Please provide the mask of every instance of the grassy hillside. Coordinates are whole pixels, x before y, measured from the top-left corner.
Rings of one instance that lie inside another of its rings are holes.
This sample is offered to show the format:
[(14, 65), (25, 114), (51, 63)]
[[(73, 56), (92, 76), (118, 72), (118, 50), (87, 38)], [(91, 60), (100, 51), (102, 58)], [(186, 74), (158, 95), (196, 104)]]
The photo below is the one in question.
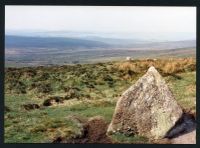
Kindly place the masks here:
[[(80, 135), (81, 131), (80, 125), (76, 120), (72, 120), (69, 116), (78, 116), (85, 119), (96, 116), (102, 116), (105, 120), (106, 123), (110, 123), (117, 100), (123, 92), (137, 81), (147, 70), (151, 65), (155, 66), (164, 78), (171, 89), (182, 108), (195, 112), (196, 108), (196, 59), (192, 58), (175, 58), (177, 59), (140, 60), (108, 62), (104, 63), (67, 65), (61, 66), (41, 67), (7, 68), (5, 70), (5, 143), (52, 142), (55, 138), (60, 137), (67, 139)], [(111, 138), (116, 142), (149, 142), (145, 138), (135, 136), (115, 135)]]

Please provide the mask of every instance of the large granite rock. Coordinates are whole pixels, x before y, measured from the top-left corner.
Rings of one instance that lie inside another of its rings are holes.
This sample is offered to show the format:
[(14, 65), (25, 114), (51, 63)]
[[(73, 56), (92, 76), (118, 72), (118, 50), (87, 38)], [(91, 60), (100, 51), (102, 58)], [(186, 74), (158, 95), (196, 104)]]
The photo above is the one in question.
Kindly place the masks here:
[(106, 134), (111, 134), (117, 132), (123, 133), (127, 135), (135, 134), (147, 137), (151, 139), (158, 139), (163, 138), (168, 131), (174, 126), (176, 121), (181, 117), (182, 113), (182, 109), (177, 103), (172, 93), (159, 73), (154, 67), (150, 67), (145, 75), (139, 79), (136, 83), (123, 93), (120, 99), (118, 100), (113, 117)]

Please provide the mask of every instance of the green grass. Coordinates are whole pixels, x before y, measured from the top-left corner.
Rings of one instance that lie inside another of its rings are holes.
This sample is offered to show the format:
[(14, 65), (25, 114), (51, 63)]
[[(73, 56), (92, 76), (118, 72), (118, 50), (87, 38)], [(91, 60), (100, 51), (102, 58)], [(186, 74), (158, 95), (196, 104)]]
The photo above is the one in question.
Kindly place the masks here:
[[(114, 62), (91, 64), (76, 65), (72, 66), (68, 65), (63, 66), (51, 67), (22, 68), (16, 69), (12, 68), (6, 69), (5, 82), (5, 105), (11, 110), (6, 112), (4, 116), (5, 122), (5, 143), (36, 143), (51, 142), (54, 138), (59, 136), (68, 138), (80, 134), (80, 127), (77, 123), (65, 117), (72, 115), (77, 115), (81, 117), (86, 118), (97, 116), (103, 116), (108, 123), (111, 121), (117, 100), (124, 91), (132, 85), (146, 72), (148, 65), (144, 64), (140, 61), (134, 61), (129, 64), (135, 64), (139, 65), (138, 72), (130, 75), (127, 69), (120, 70), (115, 65), (124, 63)], [(192, 67), (191, 63), (185, 64), (186, 69), (183, 69), (179, 72), (165, 75), (161, 69), (158, 70), (165, 76), (164, 78), (174, 94), (179, 104), (186, 109), (196, 109), (196, 71)], [(66, 94), (70, 96), (64, 104), (48, 107), (42, 107), (38, 109), (27, 111), (21, 107), (21, 105), (35, 103), (41, 106), (44, 101), (52, 96), (66, 96)], [(113, 135), (113, 140), (124, 143), (144, 142), (147, 140), (142, 137), (135, 136), (133, 137), (129, 137), (119, 134), (117, 135)], [(155, 62), (159, 68), (160, 61)], [(70, 101), (73, 103), (70, 105)]]
[[(51, 107), (40, 110), (26, 111), (23, 112), (19, 110), (14, 112), (10, 112), (5, 114), (5, 142), (8, 143), (23, 142), (21, 143), (32, 142), (42, 142), (51, 141), (53, 137), (49, 137), (48, 129), (53, 128), (55, 129), (55, 133), (57, 128), (59, 131), (59, 128), (66, 129), (71, 129), (71, 135), (69, 136), (75, 135), (80, 132), (76, 124), (71, 121), (66, 119), (67, 116), (72, 115), (76, 115), (84, 117), (103, 116), (106, 120), (108, 123), (111, 120), (114, 109), (114, 105), (105, 107), (99, 106), (99, 107), (91, 105), (86, 106), (82, 106), (80, 103), (79, 105), (75, 105), (68, 108), (64, 107)], [(41, 138), (36, 138), (39, 136)], [(59, 136), (59, 134), (56, 135)]]
[(136, 136), (127, 136), (123, 134), (119, 133), (118, 133), (111, 135), (111, 137), (115, 142), (120, 143), (139, 143), (137, 144), (141, 143), (139, 144), (144, 144), (149, 142), (147, 138), (140, 136), (134, 135)]
[(196, 110), (196, 78), (196, 72), (186, 72), (188, 73), (183, 73), (178, 75), (182, 77), (181, 78), (180, 80), (175, 80), (170, 82), (169, 85), (170, 86), (173, 93), (178, 102), (183, 108), (187, 109), (191, 109)]

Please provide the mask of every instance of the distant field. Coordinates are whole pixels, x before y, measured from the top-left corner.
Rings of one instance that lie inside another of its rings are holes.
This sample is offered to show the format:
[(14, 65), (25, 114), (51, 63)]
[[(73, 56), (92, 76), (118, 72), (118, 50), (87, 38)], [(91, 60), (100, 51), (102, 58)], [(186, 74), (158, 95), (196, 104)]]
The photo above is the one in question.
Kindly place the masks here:
[(58, 50), (57, 52), (53, 51), (53, 52), (49, 51), (43, 52), (41, 51), (37, 53), (17, 54), (10, 54), (6, 55), (6, 62), (5, 60), (6, 67), (18, 67), (29, 66), (50, 65), (56, 65), (84, 63), (91, 63), (104, 62), (122, 60), (126, 58), (128, 56), (132, 57), (133, 59), (148, 58), (161, 58), (166, 57), (164, 58), (177, 57), (195, 57), (196, 53), (196, 49), (194, 48), (183, 48), (185, 49), (181, 49), (159, 50), (153, 50), (149, 51), (141, 50), (132, 50), (120, 49), (116, 50), (102, 49), (101, 50), (93, 49), (92, 51), (88, 50), (83, 50), (85, 51), (78, 50), (70, 51), (68, 50), (64, 51), (60, 51)]
[(82, 38), (73, 38), (51, 37), (31, 37), (9, 36), (5, 36), (5, 63), (6, 67), (20, 67), (27, 66), (54, 65), (73, 64), (77, 64), (103, 62), (122, 60), (129, 56), (135, 59), (147, 58), (180, 57), (195, 57), (196, 53), (196, 44), (195, 40), (180, 41), (158, 42), (143, 41), (143, 42), (135, 40), (127, 40), (107, 38), (88, 39)]
[[(196, 111), (196, 58), (178, 58), (175, 54), (176, 58), (169, 58), (153, 60), (153, 59), (144, 60), (122, 61), (109, 62), (90, 64), (83, 64), (43, 67), (5, 68), (5, 113), (4, 117), (5, 121), (5, 143), (37, 143), (52, 142), (57, 136), (66, 139), (79, 135), (81, 131), (79, 124), (75, 121), (70, 120), (67, 116), (76, 115), (85, 118), (97, 116), (102, 116), (108, 124), (111, 120), (116, 103), (121, 94), (138, 80), (147, 70), (151, 65), (155, 66), (160, 73), (164, 78), (174, 94), (176, 99), (183, 109), (190, 110), (195, 113)], [(149, 140), (136, 136), (114, 135), (112, 140), (122, 143), (141, 142), (145, 143)], [(27, 104), (33, 104), (38, 105), (39, 108), (31, 109)], [(188, 48), (184, 53), (191, 52)]]

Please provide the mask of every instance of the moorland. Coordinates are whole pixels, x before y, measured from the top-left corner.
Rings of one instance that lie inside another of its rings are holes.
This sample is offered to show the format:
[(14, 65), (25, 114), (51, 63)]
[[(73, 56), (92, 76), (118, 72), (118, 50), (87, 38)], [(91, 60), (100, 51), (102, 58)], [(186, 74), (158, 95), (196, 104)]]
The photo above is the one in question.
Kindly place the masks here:
[[(129, 136), (118, 134), (112, 136), (110, 140), (105, 140), (101, 133), (111, 121), (116, 103), (122, 93), (139, 79), (147, 70), (152, 65), (157, 69), (164, 78), (167, 84), (171, 89), (177, 101), (183, 109), (191, 112), (196, 113), (196, 61), (195, 57), (179, 58), (180, 57), (172, 58), (161, 57), (156, 59), (135, 59), (130, 61), (122, 60), (107, 62), (101, 62), (86, 64), (82, 64), (27, 67), (5, 67), (5, 113), (4, 117), (5, 121), (5, 143), (34, 143), (57, 142), (77, 142), (75, 139), (80, 138), (83, 134), (83, 127), (81, 123), (87, 122), (91, 118), (99, 117), (103, 118), (103, 123), (91, 123), (93, 128), (88, 133), (89, 138), (84, 141), (78, 141), (79, 142), (95, 142), (132, 143), (149, 143), (150, 141), (146, 138), (135, 135)], [(96, 136), (99, 131), (100, 137), (95, 137), (94, 132)], [(93, 125), (97, 125), (96, 129)]]

